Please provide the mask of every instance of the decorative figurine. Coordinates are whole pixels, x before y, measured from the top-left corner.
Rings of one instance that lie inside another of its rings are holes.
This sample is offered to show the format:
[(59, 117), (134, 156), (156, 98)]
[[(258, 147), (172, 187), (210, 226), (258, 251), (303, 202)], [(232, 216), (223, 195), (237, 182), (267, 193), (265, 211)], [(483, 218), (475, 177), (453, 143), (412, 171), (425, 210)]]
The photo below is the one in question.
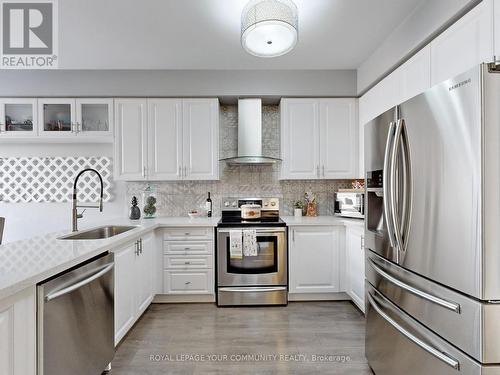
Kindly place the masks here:
[(133, 205), (130, 207), (129, 218), (132, 220), (139, 220), (141, 216), (141, 212), (138, 206), (138, 202), (136, 197), (134, 195), (132, 198), (131, 204)]

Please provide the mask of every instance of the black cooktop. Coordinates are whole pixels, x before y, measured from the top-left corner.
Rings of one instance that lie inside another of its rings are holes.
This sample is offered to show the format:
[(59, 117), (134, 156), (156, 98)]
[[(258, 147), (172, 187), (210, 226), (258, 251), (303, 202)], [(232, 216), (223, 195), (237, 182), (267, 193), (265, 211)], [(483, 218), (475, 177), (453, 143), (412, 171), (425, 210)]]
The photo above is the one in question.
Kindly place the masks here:
[(287, 225), (281, 218), (277, 217), (262, 217), (258, 219), (254, 219), (250, 220), (241, 219), (241, 217), (225, 217), (223, 216), (220, 220), (218, 224), (218, 228), (237, 227), (246, 227), (255, 226), (260, 227), (264, 226), (269, 227), (283, 227)]

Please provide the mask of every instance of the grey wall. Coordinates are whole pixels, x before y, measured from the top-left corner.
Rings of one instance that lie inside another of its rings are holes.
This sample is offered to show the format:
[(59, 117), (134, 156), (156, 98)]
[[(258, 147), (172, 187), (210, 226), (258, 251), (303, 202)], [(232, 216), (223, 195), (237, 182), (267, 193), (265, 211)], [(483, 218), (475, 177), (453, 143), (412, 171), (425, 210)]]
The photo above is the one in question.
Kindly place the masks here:
[(356, 96), (356, 70), (283, 70), (279, 71), (263, 70), (136, 70), (70, 70), (38, 71), (0, 70), (0, 96), (146, 96), (216, 96), (220, 97), (251, 96), (320, 96), (333, 97)]
[(362, 94), (395, 69), (450, 25), (474, 6), (481, 2), (481, 0), (423, 0), (408, 17), (401, 22), (390, 35), (358, 69), (357, 84), (358, 94)]

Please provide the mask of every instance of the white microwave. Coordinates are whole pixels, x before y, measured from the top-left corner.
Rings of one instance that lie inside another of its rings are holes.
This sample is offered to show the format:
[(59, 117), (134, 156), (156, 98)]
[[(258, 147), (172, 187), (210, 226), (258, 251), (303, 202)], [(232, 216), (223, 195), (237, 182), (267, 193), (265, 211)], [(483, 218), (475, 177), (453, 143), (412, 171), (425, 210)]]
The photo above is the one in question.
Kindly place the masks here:
[(364, 204), (365, 200), (364, 191), (357, 192), (336, 192), (335, 212), (341, 216), (355, 218), (364, 218)]

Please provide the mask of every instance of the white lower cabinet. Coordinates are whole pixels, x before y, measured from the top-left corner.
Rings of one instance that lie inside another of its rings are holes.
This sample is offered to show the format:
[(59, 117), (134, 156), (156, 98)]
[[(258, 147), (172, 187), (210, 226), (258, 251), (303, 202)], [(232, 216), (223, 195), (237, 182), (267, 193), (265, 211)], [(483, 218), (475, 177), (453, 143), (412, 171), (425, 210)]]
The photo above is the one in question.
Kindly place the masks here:
[(36, 296), (35, 287), (31, 287), (15, 295), (0, 301), (0, 375), (36, 375)]
[(365, 269), (364, 264), (364, 232), (362, 227), (356, 226), (347, 226), (346, 231), (346, 287), (348, 295), (352, 298), (353, 302), (364, 312), (365, 311), (364, 290)]
[(115, 251), (115, 346), (122, 339), (135, 322), (147, 308), (153, 299), (153, 259), (155, 247), (154, 246), (154, 235), (150, 234), (131, 243)]
[(189, 296), (196, 295), (214, 295), (214, 286), (215, 282), (214, 273), (214, 251), (213, 228), (193, 227), (166, 228), (163, 234), (163, 294), (168, 296), (183, 295)]
[(340, 260), (341, 237), (343, 229), (342, 226), (304, 226), (300, 227), (291, 227), (289, 231), (290, 235), (289, 256), (289, 291), (291, 294), (296, 293), (331, 293), (340, 291), (340, 270), (339, 266)]

